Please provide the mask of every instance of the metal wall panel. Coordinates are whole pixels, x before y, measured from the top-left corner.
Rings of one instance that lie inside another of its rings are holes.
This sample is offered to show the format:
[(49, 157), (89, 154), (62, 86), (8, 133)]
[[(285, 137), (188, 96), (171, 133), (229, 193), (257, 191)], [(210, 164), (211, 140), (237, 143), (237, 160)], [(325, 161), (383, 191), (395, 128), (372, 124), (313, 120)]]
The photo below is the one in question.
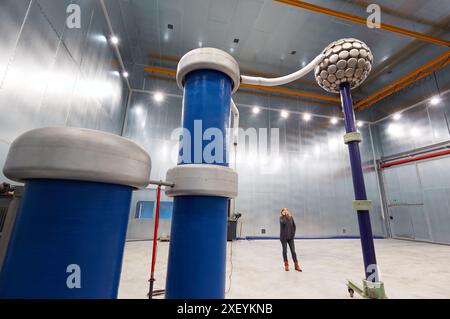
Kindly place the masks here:
[[(429, 75), (393, 94), (387, 97), (358, 113), (361, 118), (370, 121), (377, 121), (396, 112), (400, 112), (404, 109), (429, 97), (441, 94), (450, 88), (450, 65), (449, 65)], [(396, 77), (388, 81), (381, 79), (387, 75), (383, 75), (374, 79), (374, 83), (378, 81), (382, 84), (387, 85), (400, 77), (394, 72), (391, 74), (396, 74)], [(403, 65), (402, 68), (408, 68), (411, 72), (412, 68), (409, 63), (402, 62), (398, 65)], [(440, 52), (435, 52), (430, 58), (430, 60), (440, 55)], [(369, 91), (367, 95), (374, 93), (374, 91)], [(426, 104), (430, 101), (426, 100), (422, 103)], [(446, 36), (448, 38), (450, 35), (450, 31)], [(441, 103), (441, 107), (446, 105)]]
[[(0, 114), (0, 166), (3, 167), (9, 144), (20, 134), (31, 129), (44, 126), (75, 126), (92, 128), (120, 134), (128, 91), (122, 80), (114, 54), (107, 41), (106, 22), (97, 2), (84, 0), (70, 1), (52, 1), (48, 0), (18, 1), (5, 0), (0, 2), (0, 35), (2, 39), (2, 52), (0, 52)], [(79, 4), (81, 8), (81, 28), (70, 29), (65, 25), (66, 17), (66, 6), (71, 2)], [(0, 174), (0, 180), (7, 180), (4, 176)]]
[(44, 16), (48, 23), (56, 33), (61, 38), (66, 28), (66, 9), (68, 5), (73, 1), (69, 0), (35, 0), (36, 4), (39, 8), (41, 12)]
[[(344, 126), (341, 120), (338, 125), (331, 125), (329, 117), (315, 117), (309, 122), (304, 122), (299, 113), (291, 113), (288, 119), (280, 119), (280, 109), (315, 111), (297, 100), (285, 99), (259, 94), (237, 93), (234, 97), (241, 113), (240, 126), (245, 129), (279, 128), (279, 153), (274, 147), (269, 154), (258, 154), (256, 150), (259, 142), (271, 143), (268, 138), (245, 143), (241, 133), (236, 165), (239, 176), (239, 195), (236, 199), (236, 210), (243, 215), (238, 227), (238, 236), (277, 236), (279, 232), (279, 211), (281, 207), (288, 207), (293, 213), (298, 225), (298, 236), (312, 237), (331, 236), (355, 236), (359, 234), (356, 215), (350, 207), (354, 199), (347, 147), (343, 143)], [(166, 171), (176, 163), (177, 140), (170, 140), (171, 132), (180, 126), (182, 99), (180, 92), (173, 81), (156, 81), (152, 79), (146, 79), (146, 88), (151, 90), (151, 94), (133, 92), (124, 135), (141, 144), (152, 155), (152, 179), (164, 179)], [(374, 209), (371, 213), (374, 234), (383, 236), (384, 232), (375, 173), (372, 146), (368, 125), (360, 129), (363, 136), (361, 149), (369, 199), (374, 200)], [(134, 205), (130, 212), (129, 239), (140, 239), (151, 238), (151, 221), (134, 220)], [(155, 91), (169, 92), (162, 103), (155, 103), (152, 96)], [(253, 104), (262, 107), (260, 113), (256, 115), (251, 112)], [(143, 191), (135, 192), (133, 199), (134, 204), (141, 198)], [(337, 113), (338, 109), (328, 107), (329, 114)], [(234, 156), (232, 152), (230, 163), (234, 167)], [(243, 147), (247, 143), (247, 152)], [(260, 233), (265, 228), (265, 234)]]
[(385, 157), (423, 147), (433, 144), (450, 140), (450, 93), (441, 94), (441, 102), (436, 105), (431, 105), (429, 101), (425, 101), (412, 108), (402, 112), (400, 121), (394, 121), (392, 117), (387, 118), (374, 125), (380, 140), (381, 157)]
[(51, 74), (51, 70), (56, 54), (59, 41), (57, 36), (50, 26), (37, 5), (33, 2), (15, 51), (6, 73), (3, 86), (0, 92), (0, 109), (2, 114), (7, 116), (1, 116), (2, 124), (0, 126), (3, 131), (1, 135), (7, 140), (11, 141), (18, 133), (22, 132), (35, 125), (39, 120), (37, 112), (46, 88), (47, 81)]
[[(138, 201), (156, 201), (156, 191), (153, 187), (133, 192), (133, 196), (130, 209), (130, 215), (127, 232), (127, 240), (144, 240), (153, 238), (154, 230), (154, 219), (135, 219), (134, 215)], [(170, 234), (170, 219), (161, 219), (159, 222), (158, 233), (158, 237), (164, 234)], [(161, 201), (169, 201), (172, 199), (165, 196), (164, 192), (161, 192)]]
[(384, 175), (387, 194), (387, 204), (390, 217), (390, 222), (392, 233), (394, 237), (406, 238), (420, 240), (431, 240), (429, 225), (424, 204), (423, 192), (420, 178), (418, 172), (416, 162), (412, 164), (389, 168), (384, 170)]
[[(394, 236), (435, 242), (450, 243), (449, 228), (450, 230), (450, 207), (448, 197), (450, 193), (449, 174), (450, 160), (447, 156), (389, 168), (383, 170), (385, 190), (390, 214), (393, 218), (390, 223)], [(450, 115), (450, 94), (441, 94), (441, 102), (433, 105), (426, 101), (410, 109), (403, 112), (400, 120), (395, 122), (391, 117), (381, 121), (374, 126), (378, 136), (379, 156), (386, 157), (439, 143), (450, 141), (449, 119)]]
[[(177, 159), (177, 149), (178, 145), (177, 141), (171, 139), (171, 132), (180, 126), (181, 120), (181, 102), (182, 100), (180, 96), (166, 96), (163, 102), (159, 103), (155, 102), (151, 94), (143, 93), (133, 92), (130, 103), (124, 135), (138, 143), (147, 150), (151, 157), (152, 161), (152, 179), (163, 180), (168, 169), (176, 165)], [(156, 200), (155, 190), (147, 189), (133, 192), (127, 236), (128, 240), (139, 240), (152, 238), (153, 234), (153, 220), (134, 219), (137, 200)], [(161, 223), (160, 233), (170, 233), (170, 221), (165, 221)], [(161, 200), (171, 200), (162, 191)]]
[(450, 243), (450, 168), (450, 157), (444, 157), (425, 161), (418, 163), (418, 169), (422, 183), (425, 208), (430, 225), (431, 235), (431, 239), (436, 242), (446, 243)]
[(5, 73), (15, 49), (24, 19), (30, 6), (30, 0), (5, 0), (0, 2), (0, 37), (2, 40), (2, 50), (0, 50), (0, 90), (3, 86)]
[[(74, 29), (65, 28), (62, 39), (66, 47), (70, 53), (73, 59), (77, 64), (77, 65), (81, 65), (82, 58), (85, 57), (86, 48), (88, 44), (87, 34), (90, 29), (90, 26), (92, 22), (95, 7), (97, 12), (99, 9), (97, 6), (97, 1), (85, 0), (73, 0), (72, 3), (79, 5), (82, 13), (81, 20), (81, 28), (79, 29), (74, 28)], [(99, 41), (106, 43), (107, 39), (106, 34), (100, 33), (96, 35), (95, 34), (91, 35)]]

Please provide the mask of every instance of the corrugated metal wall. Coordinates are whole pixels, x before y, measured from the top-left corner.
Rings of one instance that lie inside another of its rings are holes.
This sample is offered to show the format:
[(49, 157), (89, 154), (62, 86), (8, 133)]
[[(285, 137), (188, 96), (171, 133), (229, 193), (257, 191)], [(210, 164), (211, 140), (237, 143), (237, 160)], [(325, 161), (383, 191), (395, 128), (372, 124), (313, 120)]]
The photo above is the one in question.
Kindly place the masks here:
[[(50, 125), (63, 125), (85, 127), (120, 133), (128, 91), (121, 78), (117, 62), (106, 38), (108, 34), (104, 18), (97, 1), (83, 0), (3, 0), (0, 4), (0, 36), (2, 43), (0, 54), (0, 163), (2, 167), (10, 143), (18, 135), (30, 129)], [(236, 201), (236, 210), (243, 214), (238, 230), (239, 236), (276, 236), (278, 232), (278, 212), (280, 207), (287, 206), (292, 210), (298, 222), (300, 236), (358, 236), (356, 218), (350, 207), (353, 195), (347, 150), (342, 142), (343, 124), (332, 126), (327, 117), (315, 117), (309, 122), (302, 122), (300, 114), (294, 113), (286, 120), (280, 120), (278, 110), (282, 108), (330, 116), (339, 114), (339, 109), (290, 98), (241, 91), (234, 97), (241, 111), (241, 125), (244, 129), (279, 128), (280, 154), (268, 158), (239, 150), (237, 157), (237, 169), (240, 175), (240, 193)], [(138, 36), (134, 31), (130, 8), (119, 1), (105, 1), (116, 33), (121, 39), (121, 50), (126, 66), (130, 68), (132, 88), (153, 92), (159, 90), (166, 93), (166, 100), (160, 106), (152, 100), (152, 94), (133, 92), (124, 135), (142, 144), (151, 154), (153, 161), (152, 179), (164, 179), (166, 170), (175, 164), (175, 141), (170, 139), (172, 131), (180, 125), (182, 94), (173, 81), (144, 78), (142, 65), (135, 64), (142, 52), (136, 49)], [(369, 197), (375, 202), (375, 208), (371, 215), (376, 236), (385, 234), (374, 160), (401, 152), (449, 140), (449, 104), (447, 98), (438, 106), (421, 105), (404, 112), (401, 122), (394, 123), (389, 118), (372, 126), (373, 137), (368, 126), (361, 129), (364, 139), (361, 145)], [(395, 201), (410, 205), (388, 211), (411, 224), (408, 237), (450, 243), (445, 226), (450, 224), (448, 196), (449, 186), (441, 170), (449, 165), (446, 158), (412, 164), (411, 173), (403, 176), (400, 168), (393, 168), (384, 177), (388, 207)], [(436, 78), (443, 90), (447, 87), (448, 67), (406, 89), (383, 101), (389, 108), (372, 107), (358, 115), (375, 120), (409, 101), (405, 96), (413, 97), (430, 94), (436, 91)], [(138, 200), (154, 200), (154, 192), (146, 190), (135, 193), (130, 214), (129, 238), (139, 239), (151, 237), (152, 221), (134, 220), (134, 209)], [(71, 29), (66, 26), (66, 8), (71, 2), (81, 6), (81, 29)], [(253, 115), (250, 108), (255, 105), (262, 107), (261, 114)], [(162, 223), (162, 232), (169, 232), (169, 223)], [(404, 184), (417, 187), (409, 193)], [(413, 197), (403, 196), (405, 192)], [(405, 182), (406, 176), (412, 180)]]
[[(128, 91), (120, 75), (117, 61), (107, 41), (107, 28), (98, 1), (84, 0), (1, 0), (0, 5), (0, 35), (2, 46), (0, 53), (0, 164), (2, 167), (10, 143), (18, 135), (30, 129), (49, 125), (86, 127), (117, 133), (121, 132)], [(330, 125), (328, 117), (315, 117), (309, 122), (303, 122), (298, 113), (294, 113), (286, 120), (280, 120), (278, 110), (282, 108), (330, 116), (339, 114), (339, 109), (296, 99), (239, 91), (234, 97), (241, 111), (241, 125), (244, 129), (279, 128), (280, 153), (269, 158), (240, 150), (237, 155), (237, 167), (240, 177), (240, 193), (236, 201), (236, 210), (243, 214), (238, 231), (239, 236), (276, 236), (278, 232), (278, 210), (284, 206), (290, 207), (297, 220), (300, 236), (352, 236), (359, 235), (355, 215), (350, 209), (353, 195), (347, 150), (342, 142), (343, 126), (341, 121), (337, 126)], [(173, 81), (144, 78), (143, 65), (135, 64), (145, 56), (139, 49), (139, 36), (130, 7), (119, 1), (105, 1), (115, 32), (121, 40), (120, 48), (126, 66), (130, 68), (132, 88), (148, 91), (132, 94), (124, 135), (142, 144), (151, 154), (153, 161), (152, 179), (164, 179), (165, 171), (176, 163), (176, 141), (171, 140), (171, 132), (180, 125), (182, 96)], [(383, 176), (388, 212), (398, 220), (390, 226), (402, 237), (440, 242), (450, 242), (447, 229), (450, 224), (449, 177), (445, 174), (450, 163), (447, 157), (388, 169)], [(445, 97), (439, 105), (422, 104), (403, 112), (401, 121), (395, 123), (389, 118), (375, 124), (361, 129), (364, 140), (361, 146), (369, 197), (374, 201), (375, 209), (371, 214), (375, 235), (385, 235), (380, 197), (374, 165), (374, 154), (376, 159), (450, 140), (449, 122), (450, 110), (449, 98)], [(447, 67), (380, 102), (357, 115), (375, 121), (397, 109), (404, 108), (410, 101), (448, 88), (449, 79)], [(138, 239), (149, 238), (152, 234), (152, 220), (134, 220), (134, 209), (138, 200), (154, 200), (154, 191), (145, 190), (134, 193), (130, 216), (129, 238)], [(70, 29), (66, 25), (66, 7), (73, 2), (81, 7), (81, 28)], [(159, 105), (153, 101), (150, 93), (158, 90), (166, 92), (166, 100)], [(261, 114), (253, 115), (251, 109), (255, 104), (262, 107)], [(164, 221), (161, 231), (168, 233), (170, 224)]]
[[(450, 157), (446, 156), (388, 168), (383, 171), (383, 180), (392, 234), (397, 237), (444, 243), (450, 243), (450, 234), (449, 230), (450, 220), (450, 168)], [(419, 148), (425, 148), (431, 145), (450, 142), (450, 94), (443, 94), (441, 102), (435, 105), (430, 104), (428, 100), (402, 113), (400, 120), (394, 121), (391, 117), (376, 124), (375, 129), (379, 147), (378, 152), (380, 157), (387, 157), (401, 153), (407, 153)]]
[[(82, 0), (76, 1), (62, 0), (58, 1), (46, 0), (1, 0), (0, 5), (0, 37), (1, 41), (0, 62), (0, 165), (2, 168), (10, 143), (20, 134), (31, 129), (44, 126), (72, 126), (92, 128), (120, 134), (128, 91), (121, 78), (116, 60), (106, 38), (108, 35), (105, 20), (98, 1)], [(66, 24), (66, 8), (71, 3), (79, 4), (81, 11), (81, 28), (68, 28)], [(112, 18), (114, 26), (121, 39), (127, 39), (119, 18)], [(112, 17), (118, 9), (108, 2), (108, 7)]]
[[(356, 214), (351, 210), (353, 193), (348, 154), (342, 138), (344, 132), (343, 121), (336, 125), (331, 125), (329, 117), (313, 117), (310, 122), (303, 122), (299, 111), (308, 111), (312, 113), (333, 115), (340, 111), (337, 107), (314, 105), (298, 100), (240, 91), (233, 96), (241, 112), (240, 126), (244, 129), (279, 128), (280, 151), (278, 155), (264, 156), (239, 150), (237, 156), (237, 168), (239, 175), (239, 195), (236, 201), (236, 210), (243, 215), (238, 226), (238, 236), (278, 236), (279, 230), (278, 216), (281, 207), (288, 207), (293, 213), (298, 225), (298, 236), (312, 237), (329, 236), (359, 236)], [(152, 179), (164, 179), (166, 170), (176, 164), (176, 140), (171, 140), (171, 134), (174, 129), (180, 126), (182, 98), (181, 93), (173, 81), (149, 79), (133, 79), (132, 83), (140, 83), (149, 93), (133, 92), (124, 135), (138, 142), (146, 148), (151, 155), (153, 164)], [(374, 170), (374, 157), (369, 129), (367, 125), (361, 129), (364, 141), (361, 145), (368, 195), (374, 202), (375, 207), (371, 215), (374, 233), (380, 236), (385, 235), (381, 212), (380, 198)], [(134, 211), (138, 200), (154, 200), (156, 192), (147, 190), (134, 193), (130, 216), (129, 239), (152, 238), (152, 220), (134, 220)], [(151, 92), (160, 91), (167, 93), (164, 102), (159, 104), (154, 101)], [(280, 108), (298, 111), (292, 112), (287, 120), (280, 119)], [(262, 108), (260, 114), (254, 115), (251, 109), (255, 104)], [(169, 224), (162, 226), (162, 232), (169, 233)], [(249, 149), (256, 147), (250, 142)], [(262, 235), (262, 228), (267, 231)]]
[(391, 116), (375, 124), (376, 132), (379, 139), (379, 152), (381, 157), (387, 157), (404, 152), (410, 151), (416, 148), (425, 147), (429, 145), (444, 142), (450, 140), (450, 133), (449, 129), (450, 121), (450, 94), (444, 94), (439, 104), (435, 105), (431, 105), (429, 100), (419, 103), (414, 107), (408, 110), (401, 112), (401, 119), (397, 121), (393, 120)]
[[(447, 66), (435, 72), (430, 74), (399, 91), (383, 99), (360, 112), (358, 112), (360, 117), (369, 121), (377, 121), (384, 117), (406, 108), (426, 98), (440, 93), (450, 89), (450, 65)], [(405, 62), (403, 68), (410, 68), (409, 71), (413, 70), (410, 65)], [(433, 57), (439, 56), (440, 50), (433, 55)], [(368, 91), (366, 96), (375, 92), (375, 90), (371, 91)], [(381, 82), (387, 85), (392, 82)]]

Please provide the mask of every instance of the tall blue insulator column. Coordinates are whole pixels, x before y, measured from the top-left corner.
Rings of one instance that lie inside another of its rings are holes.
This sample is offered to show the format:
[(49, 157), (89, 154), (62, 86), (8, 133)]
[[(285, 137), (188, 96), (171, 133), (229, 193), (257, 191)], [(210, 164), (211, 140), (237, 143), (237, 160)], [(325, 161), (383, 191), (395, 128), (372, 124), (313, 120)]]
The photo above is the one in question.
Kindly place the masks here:
[(116, 298), (118, 289), (131, 197), (133, 189), (146, 187), (150, 178), (151, 161), (146, 151), (132, 141), (113, 134), (81, 128), (51, 127), (32, 130), (18, 137), (11, 145), (3, 171), (8, 178), (25, 183), (24, 191), (0, 276), (0, 298)]
[(357, 39), (351, 38), (345, 38), (332, 43), (325, 48), (322, 53), (324, 57), (322, 61), (315, 69), (315, 77), (318, 84), (327, 91), (333, 93), (340, 94), (345, 123), (346, 133), (344, 137), (344, 141), (348, 146), (352, 173), (355, 198), (353, 202), (352, 207), (357, 213), (365, 272), (365, 279), (372, 282), (378, 282), (378, 271), (369, 211), (371, 208), (371, 201), (367, 200), (364, 178), (359, 147), (361, 140), (361, 135), (357, 130), (351, 95), (351, 90), (361, 85), (367, 77), (371, 70), (373, 58), (370, 48), (363, 42)]
[[(365, 273), (366, 279), (373, 281), (377, 281), (378, 277), (374, 272), (378, 271), (373, 237), (369, 211), (370, 204), (365, 207), (354, 207), (357, 213), (361, 244), (365, 269)], [(359, 135), (353, 135), (357, 137), (347, 141), (351, 167), (354, 192), (356, 203), (368, 204), (360, 153), (359, 144), (360, 140)], [(346, 133), (351, 135), (357, 132), (349, 83), (340, 83), (340, 90), (342, 106), (345, 122)]]
[(180, 60), (177, 72), (177, 84), (184, 90), (182, 124), (183, 130), (180, 142), (180, 151), (178, 165), (167, 172), (166, 180), (175, 184), (172, 188), (166, 190), (166, 195), (174, 197), (166, 288), (166, 298), (188, 299), (207, 298), (224, 298), (225, 286), (227, 221), (228, 199), (237, 196), (237, 173), (228, 166), (227, 130), (229, 125), (231, 96), (238, 88), (240, 80), (239, 66), (232, 56), (220, 50), (211, 48), (201, 48), (189, 52)]

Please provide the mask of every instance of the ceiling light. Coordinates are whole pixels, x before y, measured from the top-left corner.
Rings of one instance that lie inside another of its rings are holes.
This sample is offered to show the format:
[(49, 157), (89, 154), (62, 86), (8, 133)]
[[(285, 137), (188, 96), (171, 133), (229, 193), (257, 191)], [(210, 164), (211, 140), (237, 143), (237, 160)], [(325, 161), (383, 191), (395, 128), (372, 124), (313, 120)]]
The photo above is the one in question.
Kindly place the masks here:
[(330, 123), (334, 125), (338, 123), (338, 119), (335, 117), (334, 117), (330, 119)]
[(162, 102), (164, 99), (164, 94), (160, 92), (158, 92), (154, 94), (154, 100), (157, 102)]
[(281, 113), (281, 117), (286, 119), (287, 118), (289, 117), (289, 113), (285, 110), (282, 110)]
[(358, 128), (363, 127), (364, 123), (365, 122), (360, 121), (357, 121), (357, 127), (360, 127)]
[(436, 105), (436, 104), (440, 103), (441, 99), (439, 96), (434, 96), (430, 101), (430, 102), (432, 105)]
[(252, 110), (253, 114), (258, 114), (260, 112), (260, 108), (258, 106), (254, 106)]
[(120, 42), (119, 41), (118, 37), (113, 35), (113, 36), (110, 37), (111, 44), (112, 42), (115, 46), (116, 45)]
[(303, 116), (303, 120), (306, 121), (310, 121), (311, 119), (311, 114), (309, 113), (304, 113)]
[(134, 112), (137, 113), (135, 114), (139, 116), (142, 115), (143, 111), (143, 110), (141, 106), (138, 106), (134, 108)]
[(94, 37), (99, 41), (103, 43), (107, 43), (107, 38), (102, 34), (100, 34)]
[(122, 74), (124, 78), (128, 78), (129, 74), (127, 71), (124, 71)]
[(387, 128), (387, 132), (391, 135), (395, 137), (402, 137), (403, 135), (403, 128), (398, 124), (397, 124), (391, 123), (393, 124), (389, 124), (389, 126)]
[(397, 113), (393, 115), (393, 120), (397, 121), (401, 118), (401, 114), (399, 113)]
[(418, 137), (420, 134), (420, 130), (416, 128), (413, 127), (411, 130), (411, 136), (414, 137)]

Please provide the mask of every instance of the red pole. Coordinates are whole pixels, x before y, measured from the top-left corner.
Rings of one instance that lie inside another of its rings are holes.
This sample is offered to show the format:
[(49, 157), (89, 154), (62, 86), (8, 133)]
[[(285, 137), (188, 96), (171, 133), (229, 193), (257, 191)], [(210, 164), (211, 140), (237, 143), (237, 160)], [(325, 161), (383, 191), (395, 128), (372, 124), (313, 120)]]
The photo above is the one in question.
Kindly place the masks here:
[(450, 150), (443, 150), (445, 151), (440, 151), (423, 155), (405, 159), (383, 163), (379, 166), (382, 168), (390, 167), (393, 166), (417, 161), (436, 157), (441, 156), (448, 155), (450, 154)]
[(162, 186), (158, 185), (157, 190), (157, 195), (156, 206), (154, 222), (153, 246), (152, 256), (151, 267), (151, 272), (149, 282), (150, 282), (150, 286), (148, 296), (149, 299), (152, 299), (153, 289), (153, 285), (155, 280), (154, 275), (156, 259), (157, 241), (159, 219), (160, 199), (161, 187)]

